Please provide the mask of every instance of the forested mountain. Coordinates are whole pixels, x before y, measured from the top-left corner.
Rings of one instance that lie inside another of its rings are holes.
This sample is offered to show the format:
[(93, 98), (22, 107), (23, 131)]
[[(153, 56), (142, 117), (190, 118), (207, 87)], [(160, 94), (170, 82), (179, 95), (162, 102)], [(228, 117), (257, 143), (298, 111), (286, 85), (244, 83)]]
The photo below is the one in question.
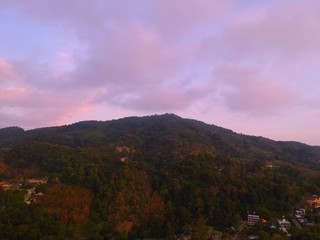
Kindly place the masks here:
[[(294, 142), (279, 142), (264, 138), (238, 134), (230, 130), (194, 120), (184, 119), (171, 114), (143, 117), (132, 117), (109, 121), (87, 121), (59, 127), (44, 128), (26, 131), (17, 127), (0, 129), (0, 177), (2, 181), (18, 184), (32, 178), (47, 178), (48, 182), (37, 187), (36, 191), (41, 192), (30, 205), (24, 204), (22, 199), (24, 192), (11, 190), (0, 192), (0, 235), (10, 239), (134, 239), (147, 237), (160, 238), (172, 238), (181, 234), (191, 235), (195, 239), (203, 239), (204, 229), (213, 228), (220, 231), (238, 227), (246, 217), (248, 211), (255, 211), (268, 220), (291, 214), (294, 208), (302, 205), (304, 197), (311, 194), (320, 194), (320, 170), (319, 166), (320, 148)], [(11, 212), (23, 212), (19, 217)]]
[(104, 122), (100, 121), (87, 121), (59, 127), (44, 128), (26, 131), (17, 127), (12, 127), (0, 129), (0, 147), (12, 146), (24, 141), (38, 141), (52, 144), (63, 145), (74, 148), (85, 147), (98, 147), (107, 144), (120, 144), (129, 145), (147, 153), (152, 151), (159, 147), (168, 151), (168, 147), (180, 152), (184, 147), (186, 152), (198, 147), (204, 148), (208, 151), (213, 151), (222, 152), (234, 157), (259, 160), (270, 160), (279, 159), (291, 161), (295, 160), (300, 161), (308, 161), (319, 160), (320, 152), (320, 147), (313, 147), (297, 142), (277, 142), (261, 137), (257, 137), (238, 134), (230, 130), (219, 127), (194, 120), (184, 119), (172, 114), (166, 114), (144, 117), (131, 117)]

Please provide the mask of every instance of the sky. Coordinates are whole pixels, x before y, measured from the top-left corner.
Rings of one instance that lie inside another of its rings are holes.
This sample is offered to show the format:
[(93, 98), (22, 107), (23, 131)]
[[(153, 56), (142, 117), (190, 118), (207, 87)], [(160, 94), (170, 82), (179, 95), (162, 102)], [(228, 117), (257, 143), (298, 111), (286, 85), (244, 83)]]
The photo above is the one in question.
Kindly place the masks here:
[(320, 145), (320, 1), (316, 0), (150, 0), (62, 0), (0, 0), (0, 127), (19, 126), (27, 129), (68, 124), (84, 120), (109, 120), (132, 116), (141, 116), (166, 113), (174, 113), (182, 117), (195, 119), (234, 130), (239, 133), (286, 141), (298, 141), (313, 145)]

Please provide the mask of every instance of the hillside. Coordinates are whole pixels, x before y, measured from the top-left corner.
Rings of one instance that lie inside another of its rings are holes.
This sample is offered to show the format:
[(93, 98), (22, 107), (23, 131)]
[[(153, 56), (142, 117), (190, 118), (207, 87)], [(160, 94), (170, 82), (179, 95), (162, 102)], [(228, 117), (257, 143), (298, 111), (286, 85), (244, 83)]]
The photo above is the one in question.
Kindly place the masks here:
[[(16, 184), (25, 184), (27, 178), (43, 178), (48, 179), (47, 183), (36, 187), (36, 191), (44, 194), (36, 197), (34, 203), (27, 206), (21, 205), (15, 191), (1, 192), (1, 204), (5, 207), (0, 210), (1, 222), (8, 223), (0, 226), (0, 235), (11, 239), (11, 234), (16, 234), (14, 239), (20, 239), (18, 234), (36, 234), (60, 239), (81, 237), (85, 239), (133, 239), (145, 237), (168, 238), (182, 234), (200, 234), (204, 226), (223, 231), (232, 227), (238, 227), (246, 217), (247, 211), (255, 211), (268, 220), (291, 214), (294, 208), (300, 206), (304, 197), (311, 194), (320, 194), (320, 171), (319, 166), (320, 148), (296, 142), (279, 142), (264, 138), (239, 134), (227, 129), (184, 118), (171, 114), (143, 117), (132, 117), (109, 121), (87, 121), (59, 127), (44, 128), (25, 131), (17, 127), (0, 129), (0, 180)], [(26, 214), (17, 221), (16, 216), (8, 213), (15, 207)], [(19, 228), (21, 232), (11, 233), (10, 228)], [(49, 225), (57, 226), (55, 230), (50, 229)], [(17, 201), (6, 201), (12, 197)], [(78, 195), (83, 197), (76, 199)]]
[(198, 148), (206, 149), (207, 151), (223, 153), (233, 157), (246, 159), (259, 160), (273, 160), (277, 159), (291, 161), (314, 163), (320, 159), (320, 147), (313, 147), (302, 143), (294, 142), (278, 142), (265, 138), (238, 134), (230, 130), (219, 127), (194, 120), (184, 119), (172, 114), (166, 114), (144, 117), (131, 117), (104, 122), (100, 121), (87, 121), (59, 127), (44, 128), (25, 131), (21, 128), (15, 127), (0, 129), (0, 147), (8, 147), (26, 141), (36, 141), (53, 144), (69, 146), (73, 148), (77, 148), (81, 147), (85, 148), (96, 147), (98, 148), (106, 144), (116, 144), (129, 145), (145, 152), (151, 152), (156, 148), (162, 148), (163, 151), (168, 152), (168, 147), (173, 148), (177, 151), (187, 152), (194, 151)]

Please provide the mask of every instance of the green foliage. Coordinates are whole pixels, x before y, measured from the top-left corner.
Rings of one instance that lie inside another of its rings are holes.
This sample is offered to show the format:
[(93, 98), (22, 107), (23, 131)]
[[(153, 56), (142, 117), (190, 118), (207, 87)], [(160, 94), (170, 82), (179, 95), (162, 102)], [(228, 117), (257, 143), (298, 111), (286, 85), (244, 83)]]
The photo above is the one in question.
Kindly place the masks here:
[(25, 136), (25, 132), (22, 128), (16, 127), (9, 127), (1, 129), (0, 130), (0, 147), (6, 147), (14, 144), (22, 140)]
[(316, 240), (320, 239), (320, 225), (318, 224), (316, 225), (301, 229), (295, 228), (293, 232), (292, 233), (292, 239), (295, 240)]
[(65, 227), (63, 223), (52, 218), (38, 208), (34, 206), (30, 206), (24, 203), (21, 196), (18, 192), (10, 191), (4, 191), (0, 188), (0, 203), (1, 207), (0, 212), (0, 234), (1, 238), (8, 239), (45, 239), (45, 237), (52, 237), (55, 239), (62, 239), (65, 235)]
[[(320, 156), (320, 150), (303, 144), (278, 142), (260, 137), (251, 137), (237, 134), (229, 130), (192, 120), (187, 120), (171, 114), (140, 118), (134, 117), (106, 122), (88, 121), (61, 127), (39, 129), (22, 132), (18, 129), (0, 130), (0, 148), (0, 155), (13, 179), (26, 177), (26, 171), (34, 177), (49, 177), (48, 184), (37, 188), (37, 192), (44, 192), (44, 201), (37, 201), (29, 206), (23, 203), (23, 192), (0, 191), (0, 236), (9, 239), (130, 239), (158, 237), (172, 239), (179, 234), (189, 234), (195, 239), (204, 239), (210, 227), (222, 231), (232, 227), (237, 228), (246, 217), (248, 211), (255, 211), (268, 220), (286, 214), (291, 214), (293, 209), (307, 193), (320, 193), (320, 180), (317, 162)], [(78, 198), (90, 196), (85, 218), (78, 214), (74, 215), (72, 209), (82, 203)], [(276, 232), (271, 234), (261, 227), (257, 232), (261, 239), (283, 239), (283, 234)], [(318, 239), (318, 225), (307, 229), (309, 239)], [(293, 239), (303, 239), (304, 230), (294, 230)], [(66, 221), (60, 221), (65, 212), (69, 216)], [(276, 167), (266, 168), (267, 162), (272, 162)], [(315, 214), (312, 219), (318, 221), (319, 215)], [(9, 140), (2, 143), (1, 135)], [(306, 174), (304, 170), (312, 171), (312, 175)], [(57, 214), (48, 214), (52, 210)]]

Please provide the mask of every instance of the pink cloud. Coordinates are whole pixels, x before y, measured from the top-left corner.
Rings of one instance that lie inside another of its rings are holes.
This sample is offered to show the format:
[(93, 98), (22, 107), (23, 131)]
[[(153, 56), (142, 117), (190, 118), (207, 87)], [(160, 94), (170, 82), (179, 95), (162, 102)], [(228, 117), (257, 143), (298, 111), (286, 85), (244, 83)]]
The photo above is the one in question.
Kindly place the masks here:
[[(45, 126), (58, 123), (67, 123), (69, 119), (84, 112), (88, 111), (93, 108), (93, 104), (90, 103), (93, 93), (86, 90), (81, 91), (74, 89), (62, 89), (61, 86), (51, 87), (55, 85), (57, 80), (57, 76), (63, 76), (63, 71), (57, 75), (52, 69), (45, 69), (45, 76), (39, 65), (32, 61), (13, 62), (5, 62), (3, 69), (11, 71), (0, 71), (10, 75), (15, 76), (15, 81), (10, 81), (9, 87), (0, 85), (0, 127), (5, 127), (9, 125), (17, 125), (29, 128), (40, 126)], [(49, 81), (50, 85), (46, 85)]]
[(217, 91), (222, 98), (224, 103), (228, 105), (232, 110), (243, 111), (253, 114), (269, 114), (289, 106), (296, 101), (297, 97), (294, 91), (290, 87), (283, 83), (283, 79), (279, 78), (276, 74), (264, 73), (259, 67), (255, 66), (236, 64), (229, 64), (221, 65), (215, 69), (213, 77), (214, 77), (214, 82), (217, 86)]
[[(34, 108), (15, 107), (0, 109), (0, 127), (15, 126), (21, 126), (28, 129), (38, 127), (52, 126), (61, 125), (65, 124), (70, 123), (71, 119), (76, 115), (79, 115), (87, 111), (91, 107), (86, 108), (82, 107), (74, 106), (72, 108), (60, 107), (52, 107), (40, 108), (40, 109), (35, 106)], [(10, 125), (7, 124), (10, 123)]]
[[(46, 125), (55, 126), (59, 126), (67, 124), (73, 121), (71, 120), (76, 116), (90, 112), (92, 112), (94, 108), (92, 105), (88, 104), (82, 104), (78, 106), (74, 106), (71, 108), (64, 108), (56, 109), (56, 113), (55, 113), (57, 117), (53, 117), (52, 120), (48, 121), (48, 119), (45, 120), (47, 121)], [(52, 113), (51, 109), (49, 113), (52, 114), (51, 111)]]
[(22, 88), (1, 88), (0, 91), (0, 100), (2, 104), (7, 104), (13, 102), (18, 102), (22, 101), (26, 94), (26, 89)]
[(139, 95), (125, 100), (121, 105), (142, 111), (146, 111), (153, 112), (151, 111), (161, 112), (170, 111), (168, 112), (176, 111), (189, 108), (191, 106), (196, 103), (199, 98), (205, 98), (205, 96), (209, 94), (210, 90), (206, 88), (187, 86), (177, 85), (175, 86), (164, 86), (159, 89), (150, 89)]
[(209, 38), (204, 39), (199, 46), (197, 58), (204, 63), (211, 61), (214, 77), (214, 83), (217, 89), (216, 94), (221, 99), (220, 104), (224, 104), (231, 109), (245, 113), (264, 115), (272, 114), (281, 109), (293, 109), (300, 105), (308, 106), (311, 99), (318, 99), (317, 95), (319, 88), (317, 82), (320, 75), (319, 66), (320, 35), (316, 23), (320, 21), (320, 16), (317, 11), (320, 2), (314, 1), (303, 2), (295, 1), (280, 1), (282, 3), (254, 4), (250, 7), (244, 7), (230, 15), (230, 21), (227, 21), (225, 27), (220, 29)]
[(293, 93), (284, 87), (276, 83), (265, 82), (265, 83), (246, 86), (246, 88), (241, 88), (236, 92), (232, 94), (226, 94), (227, 101), (232, 109), (237, 110), (242, 110), (256, 114), (270, 114), (270, 110), (273, 114), (274, 112), (282, 109), (289, 106), (295, 100)]
[(277, 58), (285, 58), (289, 57), (294, 58), (308, 56), (317, 49), (320, 50), (320, 35), (317, 24), (320, 19), (317, 10), (320, 6), (319, 2), (313, 1), (309, 1), (310, 4), (305, 4), (305, 2), (293, 1), (281, 1), (280, 3), (274, 4), (263, 8), (259, 7), (246, 9), (237, 13), (232, 20), (224, 30), (221, 36), (223, 43), (229, 48), (231, 54), (236, 57), (256, 57), (264, 58), (270, 56)]
[[(205, 119), (210, 122), (227, 123), (232, 127), (243, 126), (246, 130), (253, 126), (259, 126), (262, 121), (281, 123), (282, 128), (287, 125), (288, 112), (295, 116), (301, 111), (311, 118), (317, 114), (309, 109), (318, 111), (320, 66), (319, 61), (320, 36), (317, 24), (320, 20), (318, 12), (320, 5), (318, 1), (244, 1), (240, 3), (236, 1), (189, 0), (187, 4), (184, 0), (163, 1), (159, 0), (151, 1), (143, 0), (131, 5), (125, 0), (93, 1), (89, 4), (83, 0), (62, 1), (58, 0), (32, 0), (28, 1), (4, 0), (1, 11), (8, 9), (29, 24), (40, 23), (48, 28), (53, 37), (59, 35), (64, 43), (52, 46), (48, 44), (48, 53), (39, 55), (35, 53), (40, 49), (29, 49), (30, 55), (17, 59), (9, 60), (3, 55), (0, 61), (0, 125), (4, 126), (8, 123), (24, 123), (29, 126), (42, 126), (49, 123), (58, 124), (84, 117), (99, 116), (100, 119), (134, 114), (173, 111), (185, 116)], [(19, 32), (19, 26), (11, 26)], [(11, 50), (13, 57), (15, 50), (13, 46)], [(231, 123), (233, 118), (239, 121)], [(318, 126), (315, 120), (313, 125)]]
[(0, 123), (0, 127), (11, 125), (20, 125), (29, 128), (44, 126), (61, 123), (67, 123), (75, 116), (91, 110), (94, 106), (85, 98), (85, 93), (77, 91), (71, 92), (67, 95), (61, 95), (55, 92), (41, 90), (30, 87), (26, 89), (0, 89), (0, 101), (2, 105), (0, 108), (1, 117)]
[(13, 69), (12, 65), (3, 59), (0, 58), (0, 83), (2, 82), (6, 82), (12, 80), (16, 78), (16, 75)]
[(171, 73), (178, 67), (178, 63), (181, 58), (175, 53), (175, 49), (162, 39), (151, 29), (147, 26), (138, 25), (129, 23), (120, 24), (122, 31), (118, 31), (118, 29), (111, 29), (104, 34), (100, 39), (93, 41), (88, 50), (88, 58), (78, 63), (78, 70), (76, 80), (79, 80), (86, 84), (93, 85), (115, 85), (120, 87), (126, 87), (130, 86), (139, 88), (141, 84), (152, 84), (159, 80), (167, 76)]
[(234, 0), (218, 1), (204, 0), (192, 1), (188, 1), (188, 5), (184, 0), (177, 0), (167, 1), (157, 0), (153, 2), (152, 7), (155, 14), (156, 23), (159, 30), (165, 36), (170, 38), (175, 37), (180, 38), (193, 33), (193, 31), (197, 31), (199, 26), (210, 24), (220, 16), (225, 13), (232, 8), (234, 4)]
[[(41, 87), (62, 88), (64, 93), (68, 89), (89, 87), (99, 92), (104, 89), (104, 101), (124, 98), (129, 93), (141, 96), (140, 91), (146, 88), (152, 88), (154, 92), (167, 82), (172, 81), (174, 75), (181, 71), (187, 59), (186, 53), (171, 42), (166, 41), (155, 25), (138, 21), (128, 21), (128, 15), (114, 21), (117, 17), (114, 13), (105, 15), (119, 4), (102, 4), (86, 7), (86, 4), (70, 1), (63, 7), (55, 1), (50, 1), (44, 4), (40, 1), (34, 0), (31, 5), (15, 1), (15, 6), (23, 12), (51, 23), (56, 23), (74, 29), (78, 36), (83, 38), (88, 47), (86, 57), (75, 60), (75, 70), (71, 73), (56, 74), (45, 65), (41, 66), (30, 62), (20, 64), (19, 69), (26, 69), (21, 72), (32, 86)], [(170, 10), (174, 4), (172, 18), (177, 12), (178, 25), (186, 27), (194, 21), (200, 23), (208, 21), (224, 10), (227, 4), (210, 3), (210, 11), (206, 7), (209, 1), (193, 2), (187, 8), (183, 2), (175, 1), (170, 6), (159, 2), (154, 4), (160, 8), (159, 15), (169, 14), (162, 9)], [(154, 94), (141, 94), (150, 97)], [(164, 20), (161, 15), (157, 21)], [(179, 11), (184, 8), (180, 16)], [(186, 23), (191, 16), (192, 20)], [(103, 9), (105, 14), (101, 15)], [(67, 77), (67, 81), (62, 80)]]

